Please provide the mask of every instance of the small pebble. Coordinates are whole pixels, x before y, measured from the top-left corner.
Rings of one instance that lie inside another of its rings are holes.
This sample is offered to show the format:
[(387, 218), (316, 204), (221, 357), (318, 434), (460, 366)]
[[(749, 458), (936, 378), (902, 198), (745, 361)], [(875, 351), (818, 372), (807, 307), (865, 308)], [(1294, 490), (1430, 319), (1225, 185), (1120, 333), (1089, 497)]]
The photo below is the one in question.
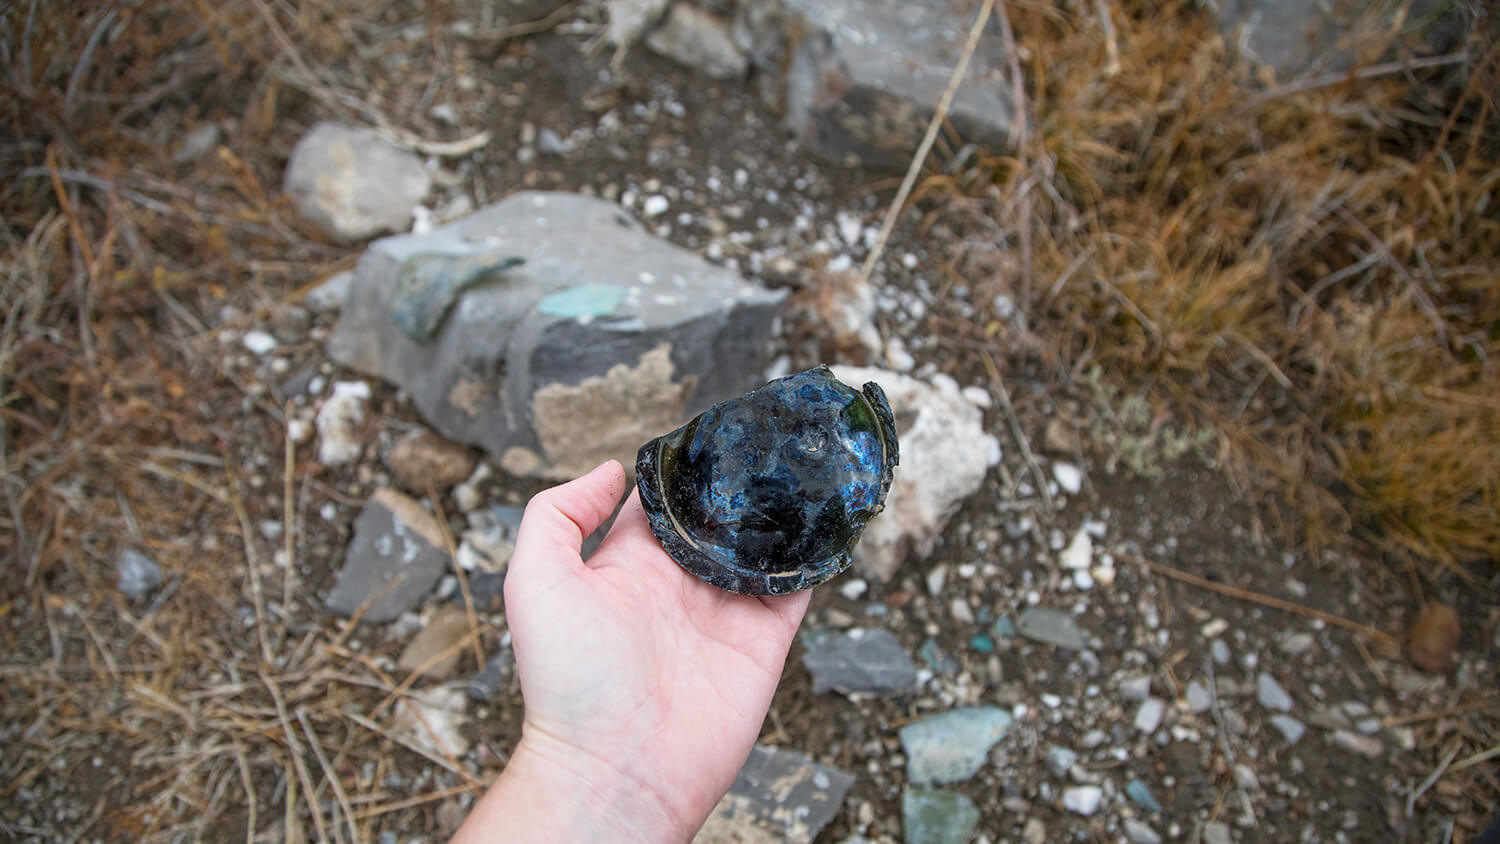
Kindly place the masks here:
[(1227, 666), (1231, 660), (1231, 653), (1227, 644), (1221, 639), (1216, 639), (1211, 643), (1210, 650), (1215, 663), (1221, 666)]
[(1282, 712), (1289, 712), (1293, 706), (1293, 701), (1291, 697), (1269, 673), (1261, 672), (1257, 677), (1257, 700), (1265, 708)]
[(865, 594), (868, 589), (868, 582), (861, 578), (851, 578), (843, 582), (839, 588), (840, 593), (849, 600), (856, 600)]
[(1151, 826), (1133, 818), (1126, 818), (1123, 823), (1123, 830), (1128, 840), (1133, 844), (1161, 844), (1162, 838)]
[(243, 338), (242, 342), (246, 349), (257, 355), (264, 355), (275, 349), (278, 345), (277, 339), (265, 331), (254, 330), (246, 333)]
[(1069, 787), (1063, 791), (1063, 804), (1065, 809), (1074, 813), (1084, 816), (1091, 816), (1098, 810), (1103, 798), (1103, 790), (1099, 786), (1091, 785)]
[(645, 218), (653, 218), (665, 213), (669, 208), (669, 202), (664, 196), (658, 195), (653, 195), (645, 199), (642, 206), (642, 213)]
[(1118, 685), (1121, 696), (1126, 700), (1135, 701), (1144, 701), (1150, 696), (1151, 678), (1146, 675), (1134, 675), (1121, 680)]
[(1134, 719), (1134, 726), (1138, 731), (1148, 734), (1154, 733), (1161, 723), (1165, 712), (1165, 702), (1158, 698), (1150, 697), (1141, 702)]
[(1201, 844), (1234, 844), (1228, 825), (1221, 822), (1212, 822), (1204, 825), (1201, 831)]
[(1344, 730), (1336, 730), (1331, 735), (1331, 740), (1336, 747), (1346, 751), (1371, 758), (1377, 758), (1383, 754), (1384, 748), (1383, 743), (1377, 738), (1362, 735)]
[(1078, 760), (1078, 754), (1069, 748), (1053, 745), (1046, 751), (1045, 764), (1049, 772), (1054, 776), (1060, 778), (1066, 776), (1068, 772)]
[(1304, 724), (1296, 719), (1284, 714), (1277, 714), (1270, 717), (1270, 722), (1284, 737), (1288, 744), (1294, 744), (1298, 742), (1305, 732), (1306, 728)]
[(1148, 785), (1142, 780), (1136, 778), (1130, 780), (1125, 787), (1126, 794), (1132, 802), (1144, 809), (1153, 813), (1159, 814), (1164, 810), (1152, 793)]
[(1077, 495), (1082, 488), (1083, 476), (1082, 471), (1071, 463), (1061, 462), (1055, 462), (1052, 466), (1052, 472), (1054, 479), (1062, 489), (1070, 495)]
[(1205, 685), (1195, 679), (1188, 684), (1185, 694), (1189, 710), (1194, 713), (1202, 713), (1207, 711), (1212, 707), (1213, 695)]

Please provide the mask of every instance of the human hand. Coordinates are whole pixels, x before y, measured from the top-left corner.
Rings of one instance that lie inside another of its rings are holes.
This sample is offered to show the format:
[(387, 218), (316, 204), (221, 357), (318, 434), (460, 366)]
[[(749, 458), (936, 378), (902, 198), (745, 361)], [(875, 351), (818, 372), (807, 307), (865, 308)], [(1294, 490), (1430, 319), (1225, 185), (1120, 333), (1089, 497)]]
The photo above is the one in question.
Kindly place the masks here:
[(522, 739), (503, 776), (472, 814), (456, 841), (534, 840), (689, 841), (733, 781), (757, 737), (811, 593), (759, 598), (731, 594), (688, 575), (661, 549), (633, 492), (598, 552), (585, 565), (580, 555), (581, 542), (610, 515), (626, 484), (622, 466), (611, 460), (583, 477), (535, 496), (527, 507), (505, 582), (505, 603), (525, 704)]

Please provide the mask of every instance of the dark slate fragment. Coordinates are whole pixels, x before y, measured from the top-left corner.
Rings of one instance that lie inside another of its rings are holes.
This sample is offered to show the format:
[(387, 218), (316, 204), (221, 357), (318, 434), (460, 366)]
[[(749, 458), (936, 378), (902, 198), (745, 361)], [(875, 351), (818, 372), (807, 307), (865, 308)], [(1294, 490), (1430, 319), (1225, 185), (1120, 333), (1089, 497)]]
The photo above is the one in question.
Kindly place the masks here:
[(774, 837), (791, 842), (810, 842), (837, 815), (854, 780), (853, 776), (841, 770), (821, 764), (800, 752), (756, 745), (729, 791), (716, 807), (710, 825), (721, 827), (746, 822), (769, 831)]
[(859, 392), (837, 380), (826, 366), (780, 378), (749, 394), (718, 404), (675, 431), (646, 443), (639, 452), (637, 466), (640, 497), (652, 528), (668, 554), (687, 571), (719, 588), (750, 595), (786, 594), (818, 585), (847, 568), (865, 523), (883, 508), (899, 456), (894, 420), (882, 389), (871, 381)]
[(812, 676), (814, 694), (835, 690), (843, 693), (893, 693), (913, 690), (917, 683), (917, 670), (912, 658), (891, 632), (883, 629), (854, 629), (845, 634), (803, 638), (807, 649), (801, 660)]
[(354, 525), (354, 535), (347, 549), (345, 560), (326, 602), (328, 610), (349, 617), (375, 595), (384, 594), (368, 606), (360, 620), (373, 623), (390, 621), (418, 604), (430, 591), (449, 566), (449, 556), (443, 549), (442, 532), (434, 517), (414, 499), (389, 488), (378, 490), (365, 505)]

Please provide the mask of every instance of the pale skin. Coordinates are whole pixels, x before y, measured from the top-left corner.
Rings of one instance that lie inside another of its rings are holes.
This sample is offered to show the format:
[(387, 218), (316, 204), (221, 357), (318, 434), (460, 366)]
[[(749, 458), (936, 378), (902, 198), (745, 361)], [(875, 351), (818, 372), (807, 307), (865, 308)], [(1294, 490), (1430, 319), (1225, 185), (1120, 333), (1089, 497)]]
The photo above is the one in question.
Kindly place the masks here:
[(621, 464), (611, 460), (581, 478), (538, 494), (527, 506), (505, 583), (505, 603), (525, 707), (522, 737), (507, 766), (455, 836), (455, 842), (689, 842), (734, 779), (758, 735), (810, 593), (765, 598), (735, 595), (704, 583), (676, 566), (652, 534), (636, 493), (632, 493), (600, 549), (585, 564), (580, 555), (581, 541), (608, 518), (627, 483)]

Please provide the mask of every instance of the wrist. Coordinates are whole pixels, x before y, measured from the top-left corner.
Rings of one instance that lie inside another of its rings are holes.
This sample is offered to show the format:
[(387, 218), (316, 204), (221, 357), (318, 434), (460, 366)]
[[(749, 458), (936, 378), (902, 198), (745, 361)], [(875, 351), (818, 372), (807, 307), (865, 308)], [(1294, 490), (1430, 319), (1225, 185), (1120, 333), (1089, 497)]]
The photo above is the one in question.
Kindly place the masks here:
[(685, 819), (676, 814), (650, 781), (537, 730), (528, 724), (507, 766), (461, 829), (454, 842), (553, 842), (576, 841), (690, 842), (701, 819)]

